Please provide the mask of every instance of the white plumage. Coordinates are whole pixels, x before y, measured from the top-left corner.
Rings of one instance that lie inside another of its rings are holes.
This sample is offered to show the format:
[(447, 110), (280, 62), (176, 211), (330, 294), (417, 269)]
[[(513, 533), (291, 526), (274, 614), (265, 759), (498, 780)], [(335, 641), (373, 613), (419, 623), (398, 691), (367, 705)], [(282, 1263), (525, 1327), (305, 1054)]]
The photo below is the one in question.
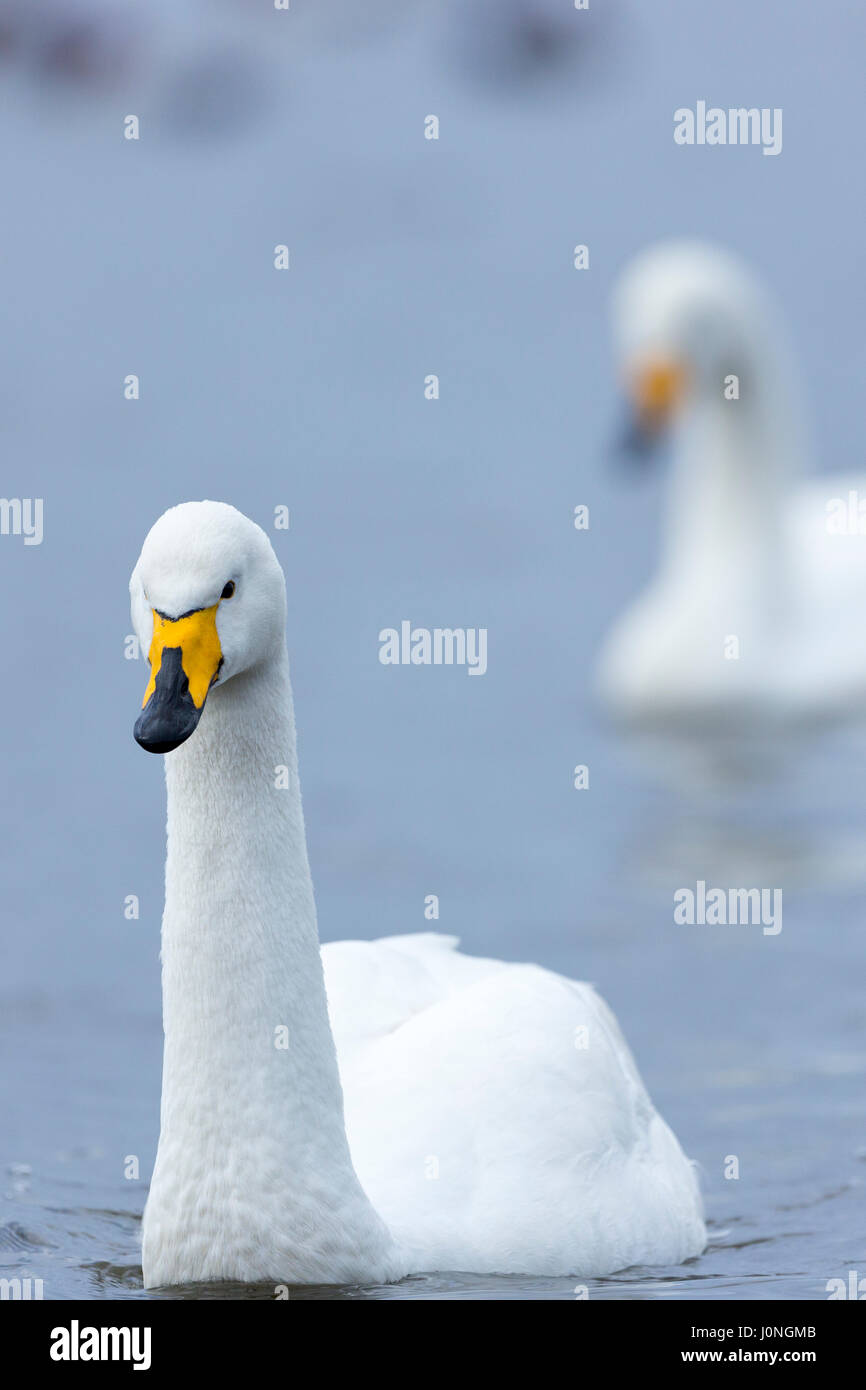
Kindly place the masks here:
[(635, 1264), (671, 1264), (700, 1252), (705, 1240), (695, 1175), (670, 1130), (654, 1110), (614, 1016), (593, 988), (531, 964), (507, 964), (460, 955), (452, 937), (423, 934), (374, 941), (325, 944), (322, 956), (345, 1099), (346, 1121), (353, 1161), (364, 1189), (417, 1270), (455, 1269), (480, 1272), (601, 1275)]
[[(373, 942), (340, 942), (319, 948), (300, 797), (285, 636), (285, 593), (283, 575), (264, 532), (229, 506), (205, 501), (173, 508), (152, 528), (130, 582), (133, 620), (144, 650), (149, 650), (154, 610), (171, 618), (216, 610), (222, 663), (195, 732), (166, 756), (168, 848), (162, 954), (165, 1043), (160, 1145), (143, 1223), (143, 1266), (147, 1286), (207, 1280), (343, 1283), (379, 1283), (421, 1270), (601, 1275), (635, 1263), (674, 1263), (701, 1252), (705, 1235), (695, 1174), (670, 1131), (654, 1110), (613, 1016), (593, 990), (540, 968), (462, 956), (452, 938), (425, 933)], [(229, 579), (236, 587), (229, 601), (219, 601)]]
[(866, 600), (866, 537), (834, 530), (834, 503), (854, 490), (866, 505), (866, 479), (829, 475), (802, 481), (803, 434), (798, 391), (773, 308), (754, 276), (731, 255), (701, 243), (662, 243), (641, 254), (623, 273), (614, 302), (616, 343), (626, 379), (632, 385), (653, 363), (672, 364), (682, 373), (683, 387), (666, 420), (672, 455), (657, 570), (647, 588), (615, 623), (601, 653), (598, 682), (602, 696), (617, 714), (636, 720), (696, 718), (715, 722), (752, 716), (791, 719), (833, 717), (859, 710), (866, 701), (866, 647), (852, 639)]

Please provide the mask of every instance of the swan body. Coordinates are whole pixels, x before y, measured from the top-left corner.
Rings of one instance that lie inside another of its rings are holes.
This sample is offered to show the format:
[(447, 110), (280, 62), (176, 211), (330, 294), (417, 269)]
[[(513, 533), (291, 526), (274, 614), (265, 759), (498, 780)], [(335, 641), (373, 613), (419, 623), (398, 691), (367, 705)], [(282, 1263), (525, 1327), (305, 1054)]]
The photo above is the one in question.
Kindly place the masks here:
[(461, 955), (454, 937), (421, 934), (378, 941), (326, 943), (322, 953), (345, 1098), (346, 1121), (353, 1160), (363, 1187), (410, 1258), (411, 1269), (597, 1276), (637, 1264), (675, 1264), (703, 1250), (705, 1237), (696, 1177), (669, 1128), (654, 1110), (612, 1012), (592, 988), (531, 964), (508, 964)]
[(627, 384), (643, 416), (644, 435), (670, 435), (672, 462), (658, 570), (651, 583), (613, 627), (600, 656), (597, 685), (606, 704), (626, 719), (739, 719), (745, 714), (796, 719), (830, 717), (857, 708), (866, 698), (866, 651), (849, 637), (866, 596), (866, 545), (857, 536), (834, 533), (830, 516), (834, 499), (846, 499), (851, 488), (866, 500), (866, 479), (832, 476), (802, 481), (802, 437), (797, 396), (775, 316), (760, 284), (734, 257), (703, 244), (674, 242), (657, 245), (639, 255), (623, 274), (614, 301), (615, 334)]
[(695, 1172), (649, 1100), (616, 1022), (594, 990), (537, 967), (462, 956), (451, 938), (428, 934), (319, 946), (297, 773), (296, 743), (285, 639), (285, 592), (282, 572), (264, 532), (225, 503), (201, 502), (174, 507), (151, 528), (130, 583), (134, 625), (151, 659), (151, 677), (135, 736), (146, 749), (166, 752), (167, 818), (166, 902), (162, 933), (164, 1060), (159, 1148), (143, 1221), (143, 1267), (146, 1287), (216, 1280), (294, 1283), (379, 1283), (429, 1269), (599, 1275), (636, 1263), (673, 1263), (698, 1254), (706, 1242)]

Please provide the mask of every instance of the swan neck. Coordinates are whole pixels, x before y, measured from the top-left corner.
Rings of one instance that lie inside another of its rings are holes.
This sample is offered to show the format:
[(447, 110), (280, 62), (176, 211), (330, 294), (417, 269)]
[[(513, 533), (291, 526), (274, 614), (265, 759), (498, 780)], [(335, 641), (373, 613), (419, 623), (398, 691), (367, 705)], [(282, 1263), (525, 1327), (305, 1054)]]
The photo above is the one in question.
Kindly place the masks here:
[[(297, 769), (296, 745), (287, 657), (284, 649), (273, 663), (236, 677), (211, 692), (197, 733), (165, 760), (168, 803), (165, 911), (162, 938), (165, 1051), (163, 1087), (165, 1124), (165, 1096), (192, 1090), (222, 1099), (230, 1124), (288, 1125), (290, 1116), (305, 1115), (307, 1136), (329, 1116), (323, 1132), (342, 1131), (342, 1101), (325, 995)], [(301, 1046), (305, 1065), (279, 1065)], [(184, 1119), (169, 1107), (169, 1124), (184, 1124)], [(304, 1093), (304, 1106), (293, 1105), (293, 1096)]]
[(143, 1263), (147, 1286), (213, 1279), (315, 1282), (378, 1282), (405, 1273), (401, 1256), (357, 1181), (346, 1137), (341, 1086), (328, 1014), (302, 815), (287, 657), (284, 647), (273, 661), (212, 689), (197, 731), (166, 759), (168, 842), (162, 948), (165, 1043), (159, 1148), (143, 1223)]
[(794, 441), (789, 435), (784, 398), (775, 398), (766, 390), (746, 401), (725, 399), (721, 392), (698, 399), (685, 419), (675, 444), (667, 525), (668, 541), (666, 548), (668, 576), (680, 582), (683, 575), (701, 574), (729, 586), (731, 576), (754, 595), (781, 591), (786, 564), (783, 502), (790, 476), (795, 470)]

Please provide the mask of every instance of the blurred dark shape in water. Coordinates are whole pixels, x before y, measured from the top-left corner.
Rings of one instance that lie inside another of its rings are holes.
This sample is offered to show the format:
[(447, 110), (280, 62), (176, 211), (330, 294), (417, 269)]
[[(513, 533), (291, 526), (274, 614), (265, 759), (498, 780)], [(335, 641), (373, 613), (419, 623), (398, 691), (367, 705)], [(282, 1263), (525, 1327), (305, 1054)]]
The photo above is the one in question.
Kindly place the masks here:
[(269, 17), (259, 10), (259, 25), (249, 22), (256, 16), (231, 0), (209, 0), (21, 0), (0, 0), (0, 60), (37, 94), (40, 105), (50, 101), (85, 107), (104, 99), (107, 93), (122, 95), (136, 113), (147, 112), (150, 129), (173, 140), (219, 138), (246, 130), (266, 109), (273, 94), (274, 25), (279, 26), (282, 17), (271, 9)]
[(195, 139), (222, 138), (243, 133), (260, 118), (270, 103), (271, 88), (266, 74), (251, 55), (220, 49), (189, 61), (175, 76), (168, 90), (161, 114), (169, 126), (172, 135)]
[(115, 85), (135, 64), (132, 35), (119, 27), (89, 19), (73, 20), (45, 36), (38, 46), (35, 57), (38, 70), (47, 78), (98, 86)]
[(572, 0), (470, 0), (452, 4), (447, 27), (449, 58), (468, 78), (499, 88), (533, 89), (549, 83), (579, 77), (580, 89), (604, 75), (615, 47), (616, 13), (575, 9)]
[(36, 82), (67, 85), (69, 89), (113, 89), (139, 67), (148, 49), (148, 32), (152, 26), (149, 16), (132, 12), (130, 7), (90, 0), (0, 0), (0, 56), (14, 63)]
[(0, 15), (0, 61), (5, 60), (13, 54), (15, 50), (17, 36), (15, 28), (6, 18)]

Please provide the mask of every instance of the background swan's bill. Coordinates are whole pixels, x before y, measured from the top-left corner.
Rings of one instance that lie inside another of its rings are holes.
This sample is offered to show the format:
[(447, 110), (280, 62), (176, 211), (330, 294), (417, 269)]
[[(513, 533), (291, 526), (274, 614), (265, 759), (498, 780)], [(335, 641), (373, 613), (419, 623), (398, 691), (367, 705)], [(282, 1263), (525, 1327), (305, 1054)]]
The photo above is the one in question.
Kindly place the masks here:
[(613, 441), (612, 452), (614, 460), (618, 463), (642, 466), (655, 460), (660, 453), (666, 434), (660, 429), (648, 428), (646, 422), (633, 411), (629, 411)]
[(633, 365), (627, 374), (628, 419), (621, 439), (619, 452), (633, 460), (645, 461), (657, 451), (657, 447), (666, 437), (685, 396), (687, 381), (686, 369), (676, 360), (654, 356)]

